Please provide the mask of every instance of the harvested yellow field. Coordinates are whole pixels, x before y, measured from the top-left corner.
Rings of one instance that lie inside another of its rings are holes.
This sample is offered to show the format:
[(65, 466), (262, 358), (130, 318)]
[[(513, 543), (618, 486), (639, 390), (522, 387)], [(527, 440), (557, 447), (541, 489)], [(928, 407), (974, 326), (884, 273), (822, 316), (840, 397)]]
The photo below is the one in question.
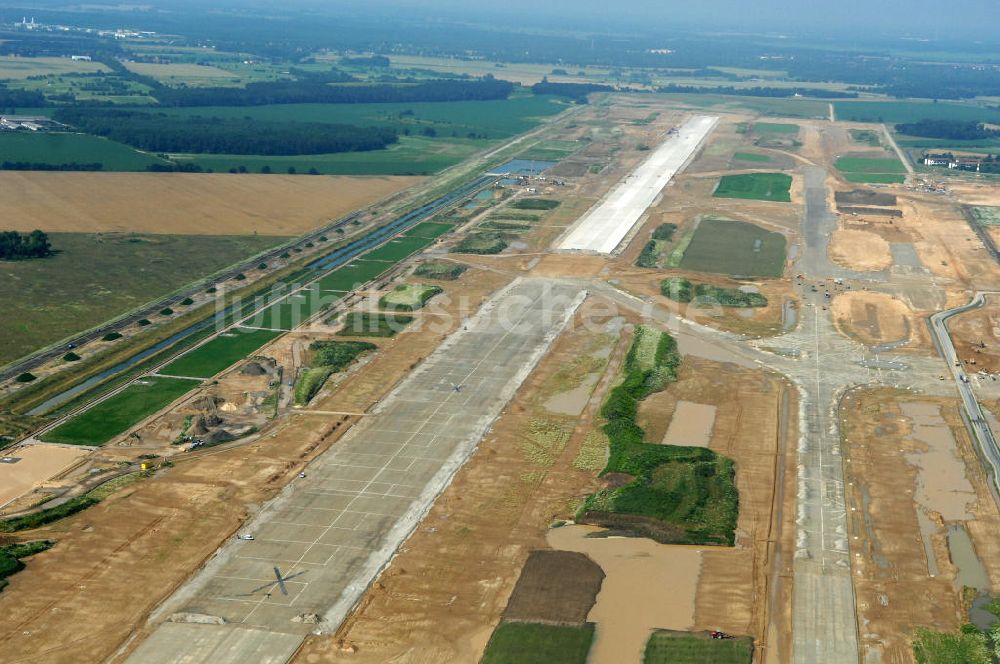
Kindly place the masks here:
[(151, 63), (125, 62), (124, 64), (129, 70), (142, 75), (149, 76), (165, 83), (198, 83), (199, 79), (229, 79), (238, 80), (239, 74), (212, 66), (183, 63), (171, 63), (167, 64)]
[(136, 232), (156, 234), (211, 235), (233, 235), (250, 234), (288, 236), (298, 235), (422, 181), (419, 177), (306, 176), (205, 174), (30, 172), (0, 171), (0, 218), (6, 220), (4, 229), (24, 231), (39, 229), (49, 232)]

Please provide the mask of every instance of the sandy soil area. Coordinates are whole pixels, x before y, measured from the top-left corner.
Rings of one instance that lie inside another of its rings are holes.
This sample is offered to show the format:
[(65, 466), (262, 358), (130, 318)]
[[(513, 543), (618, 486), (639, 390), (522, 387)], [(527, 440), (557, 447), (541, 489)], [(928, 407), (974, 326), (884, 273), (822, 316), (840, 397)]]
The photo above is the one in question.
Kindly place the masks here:
[(994, 591), (1000, 581), (1000, 548), (994, 535), (1000, 519), (980, 465), (960, 419), (956, 399), (916, 400), (891, 390), (864, 390), (851, 393), (842, 404), (841, 416), (844, 429), (847, 496), (851, 508), (849, 530), (862, 645), (867, 650), (878, 651), (883, 662), (913, 662), (908, 636), (916, 625), (951, 631), (968, 621), (959, 594), (955, 553), (949, 551), (945, 526), (964, 523)]
[(34, 172), (0, 171), (0, 218), (7, 220), (9, 230), (29, 231), (37, 228), (49, 232), (136, 232), (165, 234), (228, 235), (254, 234), (284, 236), (298, 235), (424, 180), (416, 177), (314, 177), (270, 175)]
[(1000, 206), (1000, 190), (994, 183), (979, 183), (955, 181), (949, 181), (947, 186), (951, 193), (957, 197), (961, 202), (972, 205), (993, 206)]
[(893, 262), (892, 256), (888, 242), (877, 234), (861, 230), (845, 229), (838, 229), (832, 235), (829, 247), (829, 256), (832, 261), (846, 268), (863, 271), (876, 271), (889, 268)]
[(838, 330), (847, 337), (855, 339), (869, 346), (909, 339), (912, 346), (914, 341), (921, 342), (926, 335), (925, 327), (916, 315), (902, 301), (883, 293), (856, 291), (840, 293), (832, 301), (831, 308)]
[(70, 446), (43, 444), (35, 444), (4, 450), (2, 456), (19, 459), (16, 463), (0, 462), (0, 506), (4, 505), (67, 469), (87, 454), (88, 450)]
[(974, 372), (984, 370), (992, 373), (1000, 370), (1000, 347), (997, 343), (1000, 332), (1000, 308), (996, 297), (988, 297), (983, 308), (970, 311), (950, 319), (948, 325), (959, 357), (969, 365), (969, 371)]
[(717, 406), (686, 401), (679, 401), (661, 443), (667, 445), (676, 445), (708, 447), (716, 417)]

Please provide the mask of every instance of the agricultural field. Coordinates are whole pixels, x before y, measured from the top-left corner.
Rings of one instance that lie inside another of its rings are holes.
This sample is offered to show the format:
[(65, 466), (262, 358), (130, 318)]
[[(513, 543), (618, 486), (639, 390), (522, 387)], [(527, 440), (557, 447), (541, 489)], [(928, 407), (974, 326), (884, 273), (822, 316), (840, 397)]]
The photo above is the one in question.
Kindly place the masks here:
[(905, 179), (906, 168), (897, 158), (840, 157), (835, 163), (836, 167), (849, 182), (860, 183), (903, 183)]
[(139, 151), (129, 146), (103, 138), (84, 134), (54, 132), (34, 133), (12, 132), (0, 132), (0, 161), (19, 162), (56, 165), (69, 164), (89, 164), (100, 163), (103, 171), (144, 171), (151, 165), (169, 163), (157, 156)]
[(943, 102), (933, 103), (926, 101), (834, 101), (836, 119), (842, 121), (887, 123), (891, 124), (916, 122), (923, 119), (933, 119), (1000, 123), (1000, 110), (968, 103), (964, 104)]
[(560, 161), (580, 149), (581, 144), (574, 141), (548, 140), (550, 141), (543, 141), (516, 156), (516, 159), (544, 161)]
[(223, 173), (242, 168), (249, 173), (259, 173), (265, 168), (274, 173), (307, 174), (313, 171), (321, 175), (361, 175), (422, 176), (431, 175), (463, 161), (492, 144), (488, 141), (476, 139), (434, 139), (410, 136), (401, 136), (399, 142), (381, 150), (313, 155), (283, 156), (233, 155), (204, 154), (170, 155), (177, 163), (190, 163), (217, 173)]
[(769, 231), (750, 223), (723, 219), (707, 218), (700, 222), (679, 263), (681, 269), (730, 275), (766, 277), (780, 277), (784, 271), (787, 240), (781, 233)]
[[(378, 177), (352, 177), (318, 178), (306, 177), (205, 174), (22, 172), (0, 172), (0, 218), (5, 220), (4, 230), (103, 233), (132, 232), (169, 235), (258, 235), (284, 237), (297, 236), (422, 181), (417, 178)], [(0, 134), (0, 146), (3, 138), (10, 134)]]
[(243, 82), (239, 74), (216, 67), (190, 63), (178, 63), (160, 64), (125, 61), (124, 66), (135, 73), (155, 79), (164, 85), (177, 86), (181, 85), (193, 87), (209, 86), (238, 85)]
[(749, 174), (725, 175), (721, 179), (714, 193), (714, 197), (748, 199), (779, 202), (791, 202), (790, 192), (792, 176), (782, 173), (751, 173)]
[(323, 277), (318, 283), (319, 288), (323, 291), (349, 292), (361, 284), (367, 283), (389, 269), (391, 265), (378, 261), (369, 261), (362, 258), (346, 265)]
[(490, 231), (483, 231), (485, 232), (470, 233), (463, 238), (458, 244), (451, 248), (452, 253), (462, 253), (484, 255), (489, 255), (498, 254), (505, 250), (508, 246), (508, 235), (502, 232)]
[(511, 622), (503, 622), (498, 627), (491, 638), (480, 664), (585, 664), (594, 635), (594, 625), (589, 623), (581, 626), (569, 626)]
[(201, 381), (173, 378), (146, 378), (92, 407), (42, 436), (46, 442), (87, 445), (103, 445), (145, 418), (155, 413), (173, 401), (195, 388)]
[(25, 79), (36, 76), (47, 76), (70, 73), (82, 73), (105, 72), (111, 71), (100, 62), (75, 61), (69, 58), (47, 57), (0, 56), (0, 79)]
[(423, 284), (401, 284), (379, 299), (379, 306), (384, 309), (413, 311), (424, 307), (429, 300), (444, 291), (440, 287)]
[(187, 353), (161, 369), (159, 373), (166, 375), (203, 378), (210, 378), (248, 356), (256, 350), (277, 337), (281, 333), (270, 330), (253, 330), (242, 328), (235, 328), (230, 331), (214, 338), (205, 344)]
[(652, 634), (647, 644), (642, 664), (751, 664), (753, 649), (753, 638), (741, 637), (718, 640), (712, 639), (706, 634), (690, 634), (660, 631)]
[(5, 303), (6, 312), (0, 324), (0, 363), (5, 363), (106, 321), (180, 288), (184, 285), (281, 243), (285, 238), (262, 236), (214, 236), (54, 233), (49, 237), (57, 253), (49, 258), (26, 261), (0, 262), (0, 300)]
[(328, 308), (340, 300), (341, 295), (328, 292), (321, 292), (318, 287), (314, 287), (295, 292), (282, 301), (259, 312), (252, 320), (251, 325), (275, 330), (291, 330), (302, 324), (320, 311)]

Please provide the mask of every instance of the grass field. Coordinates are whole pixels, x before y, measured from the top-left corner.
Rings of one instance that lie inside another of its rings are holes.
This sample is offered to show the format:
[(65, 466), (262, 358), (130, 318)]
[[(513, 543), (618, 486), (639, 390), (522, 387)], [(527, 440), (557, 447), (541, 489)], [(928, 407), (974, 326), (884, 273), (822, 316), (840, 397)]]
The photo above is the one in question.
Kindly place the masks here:
[(968, 634), (960, 632), (952, 633), (938, 632), (923, 628), (918, 628), (913, 643), (913, 651), (917, 664), (988, 664), (994, 661), (987, 648), (985, 636), (981, 633)]
[(429, 300), (442, 291), (441, 287), (424, 284), (401, 284), (382, 297), (379, 302), (380, 307), (391, 310), (406, 310), (411, 311), (424, 307)]
[(942, 102), (937, 103), (914, 101), (871, 102), (867, 101), (839, 101), (834, 103), (837, 120), (846, 121), (890, 123), (910, 123), (925, 119), (936, 119), (1000, 123), (1000, 109), (967, 104), (948, 103)]
[(697, 635), (666, 632), (654, 632), (647, 643), (642, 664), (750, 664), (752, 660), (753, 640), (748, 637), (714, 640), (704, 635)]
[(327, 292), (320, 292), (319, 285), (300, 291), (289, 296), (284, 300), (262, 311), (253, 318), (248, 324), (253, 326), (281, 330), (291, 330), (300, 325), (320, 311), (328, 308), (341, 299), (339, 294)]
[(0, 300), (5, 304), (5, 314), (0, 322), (0, 363), (5, 363), (71, 335), (88, 329), (175, 290), (192, 281), (279, 244), (285, 238), (261, 236), (168, 236), (158, 235), (53, 233), (50, 238), (58, 254), (46, 259), (0, 263)]
[(881, 147), (881, 138), (879, 132), (865, 129), (850, 129), (849, 132), (852, 140), (859, 143), (865, 144), (871, 147)]
[(502, 622), (493, 633), (480, 664), (585, 664), (594, 635), (594, 625), (589, 623), (579, 626), (565, 626), (512, 622)]
[(328, 291), (351, 291), (359, 285), (367, 282), (373, 279), (390, 268), (392, 266), (380, 261), (375, 262), (362, 259), (358, 259), (324, 277), (318, 283), (321, 290)]
[(792, 182), (792, 176), (781, 173), (752, 173), (748, 174), (726, 175), (722, 177), (713, 195), (716, 197), (750, 199), (779, 202), (791, 202), (790, 189)]
[(906, 168), (898, 159), (889, 158), (840, 157), (836, 162), (837, 169), (841, 171), (849, 182), (862, 183), (901, 183), (905, 181)]
[(399, 314), (386, 314), (356, 311), (351, 311), (343, 319), (344, 327), (337, 332), (337, 336), (354, 337), (393, 337), (414, 320), (412, 317)]
[(780, 233), (768, 231), (751, 223), (721, 219), (703, 219), (699, 225), (690, 243), (685, 250), (679, 264), (682, 269), (728, 275), (772, 277), (780, 277), (784, 270), (786, 251), (786, 238)]
[(772, 159), (767, 155), (752, 153), (738, 152), (734, 154), (733, 160), (753, 162), (768, 162)]
[(828, 119), (828, 106), (826, 102), (801, 98), (769, 98), (711, 94), (689, 94), (674, 93), (657, 95), (652, 98), (670, 101), (694, 108), (726, 110), (748, 110), (763, 116), (787, 118), (805, 118)]
[(427, 261), (420, 264), (414, 271), (414, 276), (423, 277), (439, 280), (451, 281), (456, 279), (468, 269), (466, 266), (456, 263), (440, 261)]
[(237, 328), (226, 335), (216, 337), (207, 343), (187, 353), (163, 368), (158, 372), (167, 375), (204, 378), (213, 376), (243, 359), (276, 337), (281, 333), (269, 330), (250, 330), (242, 328)]
[(87, 445), (102, 445), (194, 388), (200, 381), (170, 378), (147, 378), (130, 386), (118, 394), (98, 404), (42, 436), (43, 440), (50, 442)]
[(69, 58), (49, 57), (0, 56), (0, 79), (24, 79), (35, 76), (46, 76), (71, 73), (110, 72), (106, 66), (98, 62), (76, 61)]
[(0, 161), (39, 163), (58, 165), (72, 163), (101, 163), (105, 171), (145, 171), (149, 165), (168, 163), (153, 155), (140, 152), (126, 145), (95, 136), (71, 133), (47, 133), (0, 132)]
[(291, 168), (298, 174), (309, 173), (312, 168), (319, 174), (328, 175), (431, 175), (456, 164), (491, 145), (491, 141), (456, 138), (452, 139), (434, 139), (402, 135), (398, 143), (382, 150), (314, 155), (290, 156), (223, 155), (170, 155), (179, 163), (193, 163), (218, 173), (244, 167), (248, 172), (258, 173), (266, 166), (274, 173), (287, 173)]
[(183, 85), (190, 87), (217, 86), (242, 83), (239, 74), (212, 66), (208, 66), (190, 63), (174, 63), (162, 64), (125, 61), (124, 66), (133, 72), (153, 78), (166, 85), (174, 86)]
[(549, 161), (559, 161), (581, 148), (581, 144), (575, 141), (569, 141), (551, 140), (549, 141), (542, 141), (526, 151), (517, 155), (517, 159)]
[(759, 133), (797, 134), (801, 130), (799, 126), (794, 124), (780, 123), (756, 122), (753, 126), (754, 132)]

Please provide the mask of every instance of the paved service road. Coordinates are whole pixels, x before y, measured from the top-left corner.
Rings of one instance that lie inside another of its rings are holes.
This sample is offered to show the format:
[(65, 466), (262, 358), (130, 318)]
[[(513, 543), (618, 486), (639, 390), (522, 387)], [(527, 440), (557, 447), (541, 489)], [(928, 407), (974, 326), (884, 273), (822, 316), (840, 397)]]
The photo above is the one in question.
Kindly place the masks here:
[(576, 222), (556, 244), (556, 249), (611, 254), (625, 238), (675, 174), (684, 168), (716, 125), (720, 118), (709, 116), (696, 116), (691, 118), (669, 135), (663, 143), (648, 158), (623, 180), (601, 201)]
[(985, 293), (978, 292), (970, 303), (956, 308), (931, 315), (931, 328), (935, 343), (942, 357), (948, 364), (964, 406), (967, 424), (970, 424), (970, 432), (977, 443), (983, 456), (992, 468), (992, 480), (996, 489), (1000, 493), (1000, 448), (976, 398), (970, 383), (952, 342), (947, 325), (948, 318), (980, 307), (985, 304)]
[[(127, 661), (134, 663), (286, 661), (307, 633), (334, 631), (430, 508), (586, 296), (582, 287), (522, 278), (490, 299), (463, 329), (453, 334), (390, 394), (374, 412), (307, 468), (306, 477), (295, 481), (242, 531), (254, 535), (253, 541), (231, 540), (199, 574), (161, 607), (153, 619), (185, 620), (161, 624)], [(275, 582), (275, 566), (283, 578), (287, 596)]]

